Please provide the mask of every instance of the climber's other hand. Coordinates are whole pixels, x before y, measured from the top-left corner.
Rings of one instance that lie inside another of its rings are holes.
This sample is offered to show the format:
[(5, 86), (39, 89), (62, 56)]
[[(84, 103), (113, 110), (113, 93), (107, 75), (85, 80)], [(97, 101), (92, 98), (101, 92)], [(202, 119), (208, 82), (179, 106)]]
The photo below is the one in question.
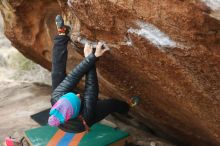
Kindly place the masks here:
[(92, 46), (90, 43), (86, 43), (84, 49), (84, 55), (85, 57), (89, 56), (92, 52), (93, 51)]
[(108, 46), (103, 42), (99, 42), (96, 47), (95, 56), (98, 57), (102, 56), (105, 52), (110, 50)]

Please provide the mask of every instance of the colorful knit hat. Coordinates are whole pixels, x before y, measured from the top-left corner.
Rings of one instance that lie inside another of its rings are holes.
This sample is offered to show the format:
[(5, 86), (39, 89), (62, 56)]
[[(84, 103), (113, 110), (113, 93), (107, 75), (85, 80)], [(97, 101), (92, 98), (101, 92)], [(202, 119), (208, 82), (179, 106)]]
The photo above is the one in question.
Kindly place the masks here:
[(50, 111), (50, 116), (48, 120), (48, 124), (51, 126), (60, 126), (58, 125), (63, 124), (70, 119), (76, 118), (78, 115), (80, 111), (81, 101), (77, 95), (73, 93), (68, 93), (64, 95), (53, 105), (53, 106)]

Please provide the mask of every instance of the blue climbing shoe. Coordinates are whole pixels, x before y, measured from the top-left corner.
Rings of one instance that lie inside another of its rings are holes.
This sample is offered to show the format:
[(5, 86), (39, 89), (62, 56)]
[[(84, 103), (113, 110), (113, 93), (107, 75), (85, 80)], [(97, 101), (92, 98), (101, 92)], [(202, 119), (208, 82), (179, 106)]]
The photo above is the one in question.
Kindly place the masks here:
[(64, 20), (61, 15), (57, 15), (55, 19), (56, 24), (59, 35), (70, 35), (71, 27), (64, 24)]
[(64, 21), (61, 15), (57, 15), (55, 19), (56, 25), (58, 29), (60, 29), (64, 27)]

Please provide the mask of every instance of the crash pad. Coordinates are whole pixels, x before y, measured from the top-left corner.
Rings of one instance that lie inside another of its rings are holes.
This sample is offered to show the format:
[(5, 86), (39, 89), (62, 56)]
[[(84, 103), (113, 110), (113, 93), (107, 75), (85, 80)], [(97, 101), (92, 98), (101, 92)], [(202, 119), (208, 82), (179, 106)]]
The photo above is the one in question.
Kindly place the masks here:
[(50, 108), (44, 110), (34, 114), (30, 116), (31, 118), (32, 119), (40, 125), (43, 126), (47, 125), (49, 116)]
[(92, 129), (88, 132), (76, 133), (78, 134), (65, 132), (61, 130), (56, 127), (44, 126), (37, 128), (32, 129), (25, 131), (25, 137), (31, 146), (82, 146), (105, 146), (117, 143), (118, 142), (127, 141), (125, 140), (129, 137), (128, 133), (122, 131), (99, 123), (97, 123), (90, 128)]

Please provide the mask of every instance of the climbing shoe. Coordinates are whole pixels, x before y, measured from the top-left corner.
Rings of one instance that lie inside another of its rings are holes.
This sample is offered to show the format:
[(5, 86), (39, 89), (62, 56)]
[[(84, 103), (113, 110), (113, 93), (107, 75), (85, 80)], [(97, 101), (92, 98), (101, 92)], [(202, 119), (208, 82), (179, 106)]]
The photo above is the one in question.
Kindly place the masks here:
[(70, 26), (64, 25), (64, 21), (61, 15), (57, 15), (55, 19), (56, 24), (59, 35), (69, 35), (69, 34), (71, 30)]
[(133, 98), (132, 96), (128, 102), (131, 108), (132, 107), (136, 107), (134, 106), (139, 105), (140, 101), (140, 97), (138, 96), (133, 96)]
[(55, 19), (56, 25), (58, 29), (60, 29), (64, 27), (64, 21), (61, 15), (57, 15)]

